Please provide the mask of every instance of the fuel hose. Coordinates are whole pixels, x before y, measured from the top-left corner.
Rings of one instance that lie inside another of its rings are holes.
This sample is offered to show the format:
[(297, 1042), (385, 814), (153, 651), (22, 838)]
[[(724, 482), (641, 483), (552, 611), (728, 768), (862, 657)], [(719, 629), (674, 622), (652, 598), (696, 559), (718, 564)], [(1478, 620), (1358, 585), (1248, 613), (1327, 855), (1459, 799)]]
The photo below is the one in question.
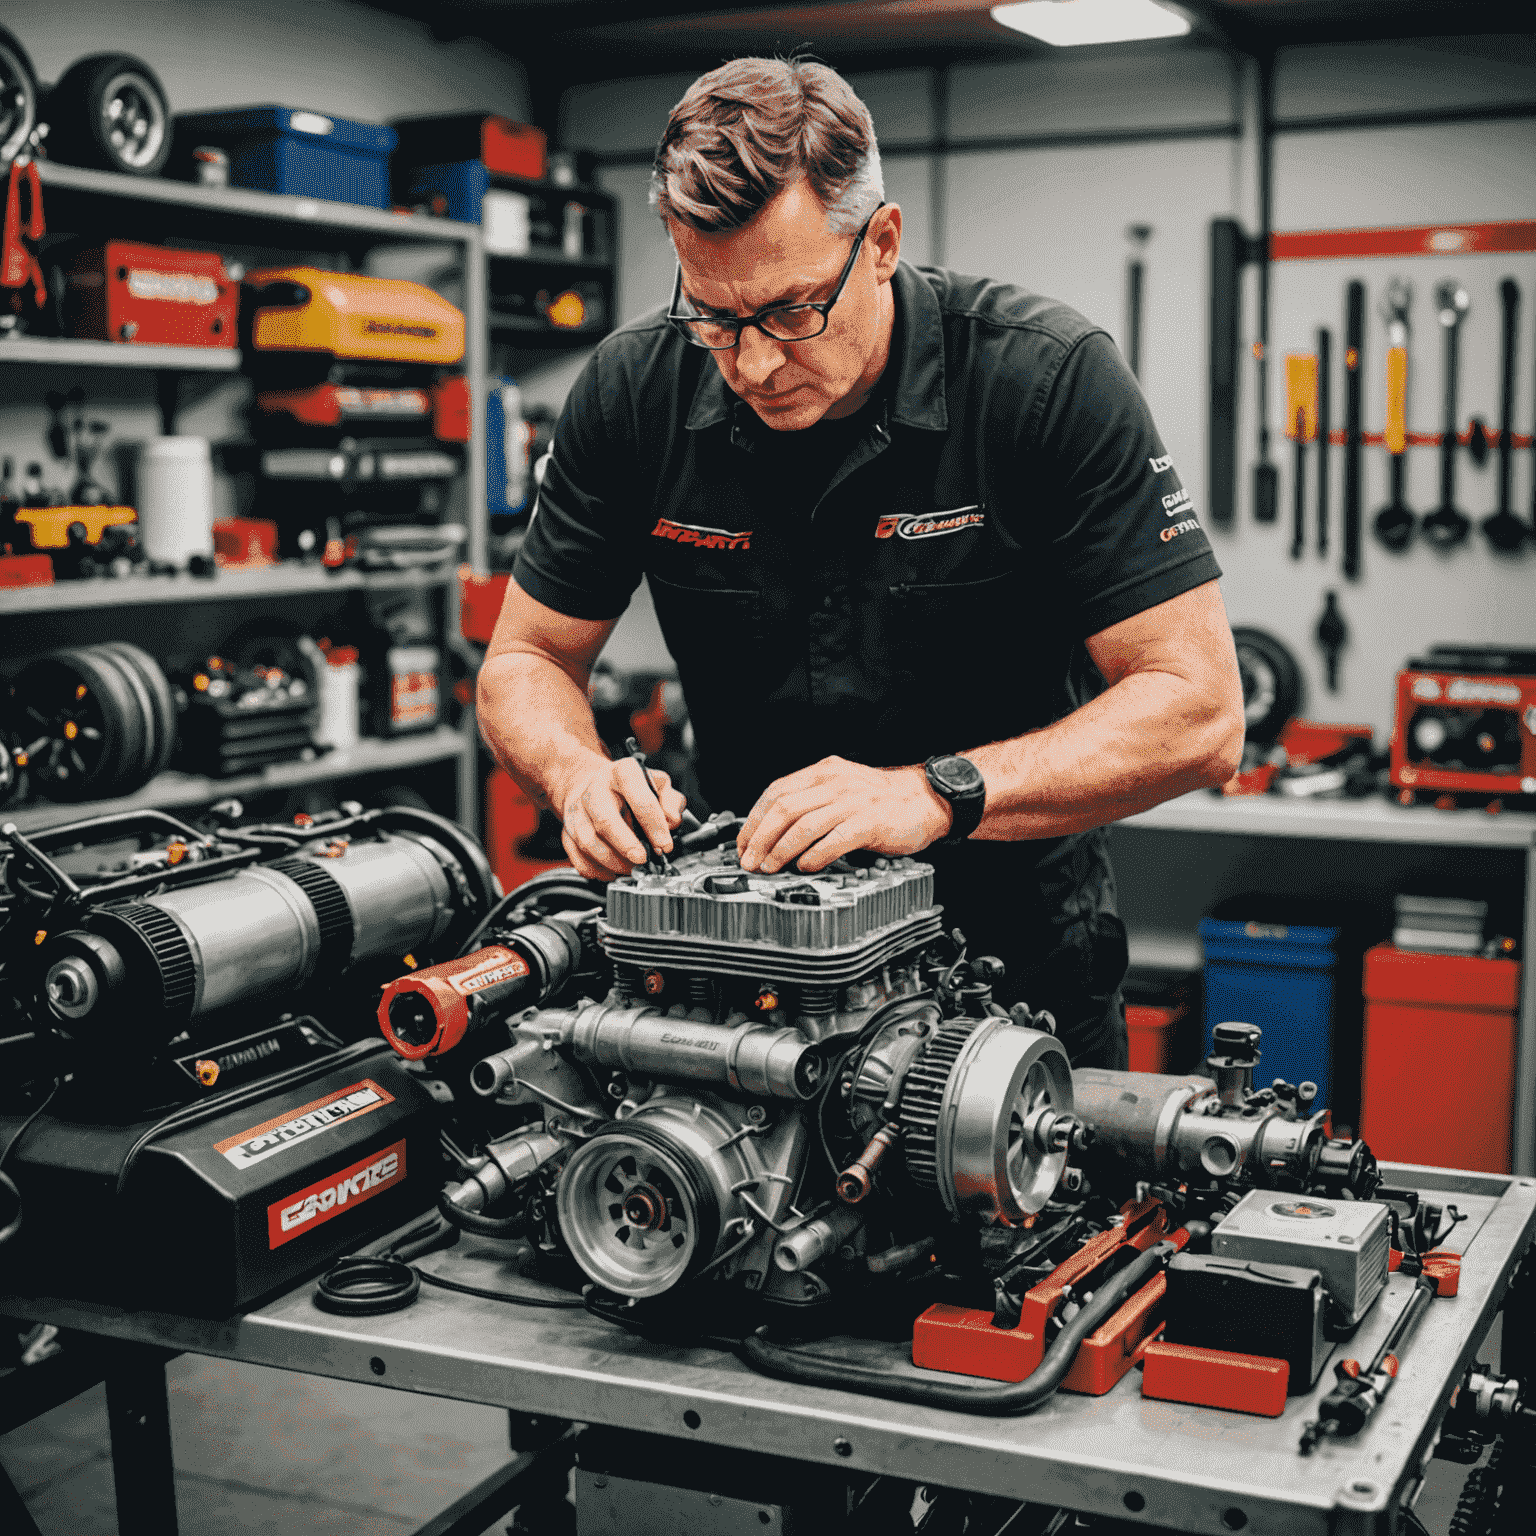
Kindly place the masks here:
[(1159, 1241), (1099, 1287), (1088, 1302), (1062, 1327), (1035, 1371), (1021, 1382), (990, 1385), (962, 1385), (946, 1379), (930, 1380), (864, 1366), (846, 1360), (771, 1343), (760, 1329), (737, 1345), (741, 1359), (761, 1373), (801, 1384), (853, 1391), (918, 1405), (995, 1416), (1023, 1414), (1042, 1406), (1055, 1393), (1070, 1370), (1079, 1346), (1179, 1250), (1176, 1242)]

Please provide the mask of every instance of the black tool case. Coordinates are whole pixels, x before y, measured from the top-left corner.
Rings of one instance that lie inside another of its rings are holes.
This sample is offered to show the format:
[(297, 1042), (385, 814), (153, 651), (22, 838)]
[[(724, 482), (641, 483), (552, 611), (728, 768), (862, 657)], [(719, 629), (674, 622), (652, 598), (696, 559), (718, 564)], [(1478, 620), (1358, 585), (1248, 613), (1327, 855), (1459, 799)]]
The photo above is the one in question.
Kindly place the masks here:
[[(70, 1117), (67, 1109), (40, 1115), (6, 1164), (23, 1198), (21, 1227), (0, 1252), (0, 1288), (30, 1295), (57, 1295), (202, 1316), (227, 1316), (286, 1289), (428, 1208), (442, 1182), (438, 1105), (382, 1041), (377, 1050), (353, 1047), (338, 1052), (339, 1064), (299, 1075), (303, 1080), (262, 1096), (258, 1087), (227, 1095), (233, 1107), (218, 1113), (215, 1099), (196, 1107), (213, 1114), (155, 1135), (168, 1116), (115, 1124)], [(16, 1131), (21, 1117), (0, 1118), (0, 1146)], [(138, 1146), (125, 1178), (121, 1170)]]

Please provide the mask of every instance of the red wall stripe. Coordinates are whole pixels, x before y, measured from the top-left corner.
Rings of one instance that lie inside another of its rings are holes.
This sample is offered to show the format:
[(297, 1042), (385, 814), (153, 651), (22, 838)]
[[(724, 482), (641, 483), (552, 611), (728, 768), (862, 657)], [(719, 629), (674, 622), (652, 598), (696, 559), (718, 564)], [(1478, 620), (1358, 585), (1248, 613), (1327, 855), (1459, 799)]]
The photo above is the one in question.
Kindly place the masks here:
[(1433, 225), (1272, 233), (1271, 259), (1277, 261), (1383, 256), (1444, 255), (1479, 253), (1522, 253), (1536, 251), (1536, 221), (1508, 221), (1459, 225)]

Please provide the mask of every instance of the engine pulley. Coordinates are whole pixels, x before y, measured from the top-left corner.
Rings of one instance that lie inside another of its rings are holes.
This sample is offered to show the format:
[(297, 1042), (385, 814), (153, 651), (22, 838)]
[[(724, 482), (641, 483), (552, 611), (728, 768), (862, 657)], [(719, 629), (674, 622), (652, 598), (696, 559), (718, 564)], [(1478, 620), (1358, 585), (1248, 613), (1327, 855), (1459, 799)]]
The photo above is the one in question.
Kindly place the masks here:
[(1045, 1206), (1065, 1170), (1073, 1104), (1072, 1074), (1066, 1052), (1054, 1037), (998, 1017), (952, 1020), (944, 1024), (907, 1074), (899, 1106), (907, 1166), (916, 1184), (937, 1190), (952, 1217), (978, 1216), (988, 1221), (1017, 1221)]
[(708, 1263), (721, 1248), (727, 1207), (734, 1207), (732, 1168), (723, 1165), (718, 1145), (730, 1129), (706, 1111), (699, 1114), (664, 1104), (645, 1110), (591, 1137), (570, 1156), (556, 1191), (560, 1228), (578, 1265), (595, 1281), (615, 1293), (639, 1299), (666, 1293)]

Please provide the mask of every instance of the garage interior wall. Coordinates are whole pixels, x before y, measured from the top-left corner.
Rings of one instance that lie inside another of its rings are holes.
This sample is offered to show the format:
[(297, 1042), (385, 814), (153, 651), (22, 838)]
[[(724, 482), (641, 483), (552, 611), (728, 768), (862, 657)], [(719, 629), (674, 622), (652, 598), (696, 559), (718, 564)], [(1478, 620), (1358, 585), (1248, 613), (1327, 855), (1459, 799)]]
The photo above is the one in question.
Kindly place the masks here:
[[(887, 195), (905, 210), (904, 254), (1017, 283), (1072, 304), (1124, 342), (1127, 225), (1150, 224), (1142, 350), (1144, 390), (1185, 484), (1205, 507), (1209, 220), (1227, 214), (1256, 229), (1253, 141), (1238, 132), (1251, 111), (1252, 71), (1213, 48), (1153, 47), (949, 69), (947, 131), (935, 119), (935, 71), (899, 70), (851, 77), (871, 108), (884, 153)], [(1393, 672), (1432, 640), (1536, 644), (1536, 553), (1496, 557), (1479, 535), (1445, 555), (1420, 543), (1394, 557), (1371, 538), (1368, 521), (1388, 497), (1385, 450), (1365, 449), (1363, 580), (1346, 584), (1338, 570), (1341, 452), (1333, 450), (1333, 554), (1289, 558), (1292, 454), (1283, 434), (1285, 352), (1315, 350), (1318, 326), (1333, 330), (1335, 426), (1342, 426), (1343, 289), (1355, 277), (1367, 283), (1366, 430), (1382, 429), (1386, 332), (1378, 308), (1389, 277), (1400, 274), (1414, 284), (1409, 430), (1440, 430), (1443, 344), (1430, 299), (1435, 282), (1455, 276), (1468, 287), (1473, 305), (1462, 331), (1460, 414), (1498, 423), (1499, 280), (1514, 275), (1524, 290), (1516, 405), (1519, 430), (1532, 430), (1536, 255), (1478, 255), (1276, 264), (1271, 299), (1271, 425), (1281, 476), (1281, 521), (1264, 528), (1251, 515), (1254, 278), (1244, 288), (1238, 519), (1230, 532), (1212, 528), (1231, 620), (1272, 630), (1298, 653), (1306, 674), (1305, 712), (1315, 719), (1370, 723), (1383, 740), (1390, 727)], [(1279, 230), (1525, 219), (1536, 204), (1536, 119), (1524, 118), (1279, 134), (1274, 155), (1274, 227)], [(1528, 35), (1284, 49), (1276, 60), (1274, 113), (1278, 122), (1367, 113), (1420, 113), (1536, 102), (1536, 43)], [(677, 75), (579, 86), (563, 99), (561, 140), (610, 158), (600, 181), (621, 199), (620, 318), (634, 318), (665, 299), (673, 275), (670, 248), (646, 201), (646, 164), (669, 111), (693, 77)], [(1326, 590), (1335, 589), (1351, 632), (1337, 694), (1329, 694), (1313, 634)], [(1496, 464), (1477, 470), (1461, 453), (1457, 502), (1476, 520), (1495, 508)], [(521, 381), (529, 398), (558, 409), (583, 357), (547, 364)], [(1409, 450), (1408, 503), (1422, 514), (1438, 504), (1438, 451)], [(1118, 131), (1127, 141), (1019, 148), (996, 142)], [(1516, 510), (1530, 514), (1532, 454), (1517, 455)], [(1134, 140), (1134, 133), (1204, 128), (1210, 137)], [(634, 624), (624, 631), (649, 652), (655, 641)], [(954, 147), (937, 158), (915, 151), (943, 140)]]

